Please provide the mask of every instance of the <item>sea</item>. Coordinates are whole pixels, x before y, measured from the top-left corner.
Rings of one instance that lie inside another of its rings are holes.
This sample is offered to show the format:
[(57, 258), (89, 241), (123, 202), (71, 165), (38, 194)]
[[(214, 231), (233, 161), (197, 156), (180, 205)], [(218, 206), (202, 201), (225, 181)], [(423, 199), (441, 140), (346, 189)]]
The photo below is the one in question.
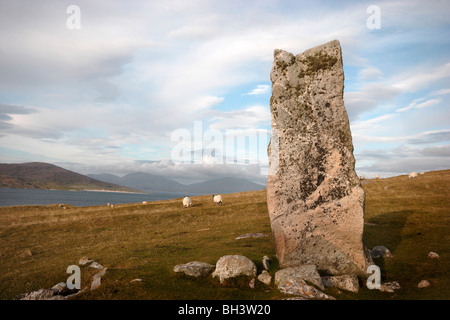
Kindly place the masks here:
[(104, 205), (108, 203), (113, 204), (142, 203), (144, 201), (153, 201), (174, 199), (183, 197), (185, 195), (172, 193), (129, 193), (119, 192), (97, 191), (76, 191), (54, 190), (26, 189), (20, 189), (0, 188), (0, 207), (24, 205), (38, 205), (61, 204), (71, 205), (81, 207)]

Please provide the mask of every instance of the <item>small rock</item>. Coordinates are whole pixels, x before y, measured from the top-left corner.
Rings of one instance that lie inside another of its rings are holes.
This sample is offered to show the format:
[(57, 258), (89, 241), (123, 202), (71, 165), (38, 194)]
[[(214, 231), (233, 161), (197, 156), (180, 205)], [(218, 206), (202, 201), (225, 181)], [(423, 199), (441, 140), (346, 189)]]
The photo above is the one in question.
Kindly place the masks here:
[(391, 293), (395, 291), (393, 290), (397, 290), (401, 288), (399, 282), (396, 281), (392, 282), (388, 282), (380, 285), (380, 291), (384, 292), (388, 292)]
[(286, 280), (278, 284), (278, 288), (282, 293), (287, 294), (296, 295), (302, 297), (306, 299), (329, 300), (335, 300), (335, 298), (328, 295), (307, 284), (304, 280), (296, 278), (291, 278), (292, 281)]
[(255, 238), (268, 237), (268, 235), (260, 233), (249, 233), (247, 234), (246, 234), (239, 236), (236, 238), (234, 239), (236, 240), (250, 238)]
[(271, 261), (269, 257), (266, 254), (263, 258), (262, 263), (265, 270), (269, 270), (270, 265), (270, 261)]
[(429, 258), (434, 259), (438, 259), (440, 258), (438, 254), (434, 252), (429, 252), (428, 257)]
[(59, 295), (66, 292), (67, 290), (67, 286), (66, 282), (60, 282), (52, 287), (51, 290), (53, 290), (55, 295)]
[(249, 287), (252, 289), (254, 289), (255, 285), (255, 278), (252, 278), (249, 283)]
[(418, 285), (417, 287), (420, 288), (426, 288), (430, 286), (432, 284), (429, 281), (425, 280), (421, 280)]
[(85, 256), (81, 258), (80, 257), (79, 264), (79, 265), (83, 266), (89, 263), (93, 262), (93, 260), (89, 259), (89, 258)]
[(371, 254), (372, 258), (386, 258), (391, 257), (393, 256), (391, 252), (386, 247), (382, 246), (376, 246), (371, 250)]
[(229, 279), (241, 276), (247, 276), (255, 279), (257, 270), (256, 265), (251, 260), (244, 256), (240, 255), (227, 255), (222, 257), (217, 261), (215, 270), (212, 275), (214, 277), (212, 278), (219, 277), (221, 283), (223, 284)]
[(291, 279), (298, 279), (305, 280), (309, 282), (323, 290), (324, 289), (324, 285), (315, 265), (302, 265), (302, 266), (290, 268), (282, 269), (275, 273), (275, 284), (278, 285), (286, 281), (294, 281)]
[(258, 280), (266, 285), (270, 285), (272, 280), (272, 278), (270, 274), (265, 270), (263, 270), (262, 273), (257, 276), (257, 278)]
[(143, 280), (139, 278), (138, 279), (134, 279), (130, 281), (130, 283), (137, 282), (142, 282)]
[(330, 276), (322, 277), (322, 281), (325, 287), (333, 287), (344, 290), (357, 293), (359, 290), (359, 284), (358, 279), (356, 275), (343, 275), (339, 276)]
[(101, 270), (105, 269), (104, 268), (102, 265), (95, 261), (93, 262), (89, 265), (89, 267)]
[(173, 270), (174, 272), (179, 273), (184, 273), (185, 275), (198, 278), (204, 276), (208, 274), (214, 269), (214, 265), (209, 264), (204, 262), (192, 261), (194, 262), (189, 262), (185, 264), (176, 265)]
[(17, 296), (16, 296), (15, 300), (47, 300), (50, 298), (54, 295), (54, 291), (50, 289), (41, 289), (39, 290), (30, 292), (25, 294), (21, 294)]
[(107, 268), (104, 268), (103, 270), (97, 273), (93, 276), (93, 281), (92, 281), (90, 289), (91, 291), (97, 289), (101, 284), (101, 279), (106, 273)]
[(31, 257), (32, 255), (32, 251), (29, 249), (27, 249), (23, 251), (22, 256), (23, 257)]

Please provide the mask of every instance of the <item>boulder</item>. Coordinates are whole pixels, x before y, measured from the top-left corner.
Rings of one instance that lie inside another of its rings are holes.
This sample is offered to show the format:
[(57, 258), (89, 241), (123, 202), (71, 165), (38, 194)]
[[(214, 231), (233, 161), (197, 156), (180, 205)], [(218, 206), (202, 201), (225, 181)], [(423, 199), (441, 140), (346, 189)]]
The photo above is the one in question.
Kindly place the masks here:
[(334, 287), (339, 289), (357, 293), (359, 290), (359, 284), (358, 277), (355, 275), (343, 275), (339, 276), (328, 276), (322, 277), (322, 281), (325, 287)]
[(252, 279), (256, 277), (257, 268), (255, 264), (251, 260), (244, 256), (240, 255), (227, 255), (222, 257), (217, 261), (215, 270), (212, 274), (213, 277), (219, 277), (220, 283), (224, 284), (228, 280), (236, 277), (243, 276), (248, 277)]
[(185, 264), (180, 264), (175, 266), (173, 270), (176, 273), (181, 273), (187, 275), (187, 276), (196, 277), (196, 278), (204, 276), (208, 274), (214, 269), (214, 265), (209, 264), (204, 262), (193, 261)]
[(355, 170), (355, 161), (349, 121), (343, 100), (344, 77), (340, 42), (336, 40), (308, 50), (296, 56), (283, 50), (275, 50), (273, 67), (271, 72), (272, 94), (270, 105), (272, 120), (272, 135), (269, 149), (269, 171), (267, 187), (267, 203), (277, 257), (281, 268), (288, 268), (308, 264), (315, 264), (319, 270), (332, 275), (355, 274), (367, 277), (366, 269), (372, 262), (363, 240), (365, 194)]
[(275, 283), (277, 286), (287, 281), (290, 282), (295, 282), (295, 279), (299, 279), (307, 281), (321, 289), (324, 289), (324, 285), (315, 265), (302, 265), (302, 266), (290, 268), (282, 269), (275, 273)]
[(300, 296), (301, 297), (308, 300), (335, 300), (335, 298), (324, 293), (320, 291), (312, 286), (308, 285), (304, 280), (296, 278), (292, 278), (291, 280), (287, 280), (280, 282), (277, 286), (280, 291), (285, 294)]

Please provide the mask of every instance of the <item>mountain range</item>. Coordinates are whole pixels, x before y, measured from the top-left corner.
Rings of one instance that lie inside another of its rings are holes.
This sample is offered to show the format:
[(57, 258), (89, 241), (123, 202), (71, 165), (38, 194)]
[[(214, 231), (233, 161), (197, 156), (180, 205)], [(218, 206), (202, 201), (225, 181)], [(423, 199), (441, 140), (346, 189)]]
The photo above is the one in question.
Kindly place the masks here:
[(97, 180), (80, 174), (51, 164), (39, 162), (31, 162), (33, 163), (13, 164), (0, 164), (0, 187), (5, 188), (30, 189), (48, 189), (71, 190), (101, 190), (131, 192), (136, 192), (136, 189), (125, 187), (102, 181)]
[(263, 190), (265, 186), (251, 182), (245, 179), (231, 178), (223, 178), (185, 185), (173, 180), (157, 175), (141, 172), (132, 173), (121, 177), (111, 174), (95, 174), (83, 175), (51, 164), (39, 162), (31, 162), (33, 163), (13, 164), (0, 164), (0, 188), (41, 189), (86, 190), (99, 190), (131, 192), (166, 193), (173, 193), (190, 195), (209, 194), (233, 193), (245, 191), (250, 191)]
[(174, 180), (166, 178), (162, 176), (141, 172), (137, 172), (126, 175), (122, 177), (110, 174), (90, 174), (89, 177), (99, 180), (152, 193), (165, 192), (181, 193), (189, 195), (200, 194), (208, 194), (233, 193), (245, 191), (255, 191), (265, 189), (264, 185), (254, 183), (245, 179), (231, 178), (224, 178), (209, 180), (203, 182), (186, 185), (180, 183)]

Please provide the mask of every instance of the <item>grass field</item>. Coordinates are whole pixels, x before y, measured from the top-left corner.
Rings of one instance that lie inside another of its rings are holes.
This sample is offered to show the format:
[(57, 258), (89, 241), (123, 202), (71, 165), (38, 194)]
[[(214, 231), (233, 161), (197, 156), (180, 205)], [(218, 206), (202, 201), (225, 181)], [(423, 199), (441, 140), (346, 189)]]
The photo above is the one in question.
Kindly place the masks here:
[[(102, 206), (82, 208), (69, 206), (64, 210), (56, 205), (4, 207), (0, 209), (0, 299), (12, 299), (18, 294), (49, 287), (67, 279), (66, 268), (77, 263), (82, 256), (88, 256), (109, 268), (100, 288), (79, 295), (75, 299), (186, 299), (213, 300), (217, 299), (268, 300), (285, 298), (274, 286), (267, 287), (257, 281), (256, 289), (223, 287), (210, 276), (202, 279), (191, 279), (173, 274), (174, 265), (194, 261), (201, 261), (213, 264), (223, 255), (242, 254), (254, 261), (258, 269), (262, 269), (262, 256), (267, 255), (273, 260), (269, 272), (273, 275), (278, 269), (266, 204), (266, 192), (262, 191), (224, 195), (224, 206), (213, 206), (211, 195), (192, 197), (194, 207), (183, 209), (180, 199), (139, 204), (117, 205), (113, 208)], [(385, 293), (363, 287), (357, 295), (330, 288), (324, 291), (339, 299), (393, 299), (450, 299), (450, 278), (448, 274), (450, 263), (450, 170), (428, 172), (414, 180), (401, 176), (385, 179), (362, 181), (366, 192), (365, 231), (365, 243), (370, 249), (377, 245), (384, 245), (394, 254), (393, 258), (375, 259), (375, 263), (382, 269), (382, 282), (398, 281), (402, 287), (394, 293)], [(271, 235), (264, 238), (234, 240), (238, 235), (255, 232)], [(87, 286), (94, 272), (82, 266), (82, 287)], [(429, 288), (419, 289), (416, 285), (424, 278), (432, 283)], [(432, 250), (440, 255), (440, 259), (430, 259), (426, 256)], [(138, 277), (142, 282), (129, 282)]]

